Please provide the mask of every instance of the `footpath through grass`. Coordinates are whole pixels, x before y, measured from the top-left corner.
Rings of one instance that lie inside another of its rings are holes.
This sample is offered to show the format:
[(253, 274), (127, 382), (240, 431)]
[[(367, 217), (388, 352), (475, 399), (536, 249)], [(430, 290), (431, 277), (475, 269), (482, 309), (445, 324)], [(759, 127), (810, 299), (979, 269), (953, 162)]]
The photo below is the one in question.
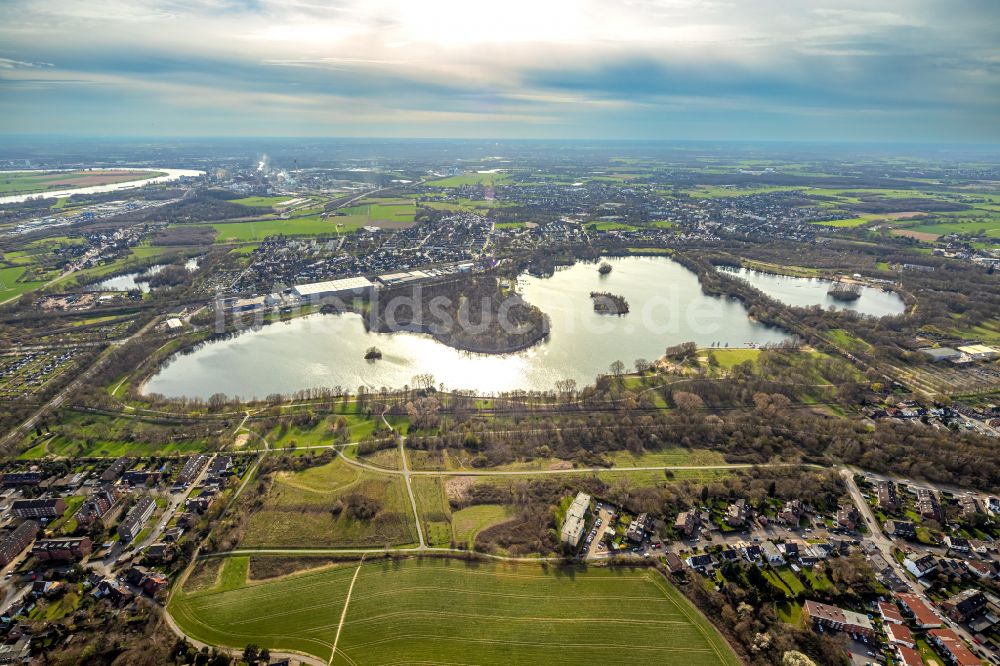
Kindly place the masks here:
[[(616, 569), (517, 563), (477, 563), (437, 558), (364, 563), (351, 593), (333, 664), (452, 663), (505, 664), (672, 663), (692, 665), (737, 664), (738, 660), (721, 636), (660, 574), (650, 569)], [(329, 661), (356, 564), (347, 563), (266, 582), (231, 587), (231, 580), (199, 592), (178, 591), (168, 608), (179, 625), (193, 637), (206, 643), (241, 648), (251, 641), (270, 649), (298, 650)]]

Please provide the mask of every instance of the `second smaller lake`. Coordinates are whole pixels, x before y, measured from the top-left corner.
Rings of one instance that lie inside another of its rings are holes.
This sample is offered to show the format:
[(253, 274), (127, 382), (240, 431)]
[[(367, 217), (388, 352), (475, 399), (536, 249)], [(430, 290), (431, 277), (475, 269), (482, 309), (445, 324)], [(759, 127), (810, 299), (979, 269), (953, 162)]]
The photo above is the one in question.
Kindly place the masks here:
[(744, 280), (769, 296), (787, 305), (798, 307), (809, 307), (816, 306), (856, 312), (860, 314), (876, 317), (899, 315), (905, 313), (905, 303), (901, 297), (894, 292), (867, 286), (863, 287), (860, 297), (852, 301), (843, 301), (835, 299), (827, 293), (833, 281), (827, 279), (795, 277), (751, 270), (744, 267), (737, 268), (722, 266), (719, 270)]
[[(88, 291), (125, 291), (138, 290), (147, 294), (151, 289), (148, 283), (149, 279), (163, 270), (168, 264), (155, 264), (143, 270), (124, 274), (109, 278), (88, 287)], [(183, 266), (190, 271), (198, 270), (199, 258), (188, 259)]]

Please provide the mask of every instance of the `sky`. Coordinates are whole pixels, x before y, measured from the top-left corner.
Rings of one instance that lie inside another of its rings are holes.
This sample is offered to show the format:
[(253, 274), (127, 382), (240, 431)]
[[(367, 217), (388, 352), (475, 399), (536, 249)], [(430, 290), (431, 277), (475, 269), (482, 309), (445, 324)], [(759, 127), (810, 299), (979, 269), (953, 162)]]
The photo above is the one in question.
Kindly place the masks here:
[(0, 134), (163, 137), (242, 136), (655, 139), (1000, 143), (1000, 0), (371, 0), (3, 0), (0, 4)]

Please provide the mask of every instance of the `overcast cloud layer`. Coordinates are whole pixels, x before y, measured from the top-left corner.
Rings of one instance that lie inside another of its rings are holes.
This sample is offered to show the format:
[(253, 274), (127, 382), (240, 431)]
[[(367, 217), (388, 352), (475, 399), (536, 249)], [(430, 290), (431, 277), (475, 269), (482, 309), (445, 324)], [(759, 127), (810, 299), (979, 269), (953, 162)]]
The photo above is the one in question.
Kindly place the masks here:
[(752, 0), (510, 0), (486, 2), (475, 0), (156, 0), (5, 0), (0, 6), (0, 133), (159, 136), (238, 135), (839, 140), (892, 141), (1000, 141), (1000, 0)]

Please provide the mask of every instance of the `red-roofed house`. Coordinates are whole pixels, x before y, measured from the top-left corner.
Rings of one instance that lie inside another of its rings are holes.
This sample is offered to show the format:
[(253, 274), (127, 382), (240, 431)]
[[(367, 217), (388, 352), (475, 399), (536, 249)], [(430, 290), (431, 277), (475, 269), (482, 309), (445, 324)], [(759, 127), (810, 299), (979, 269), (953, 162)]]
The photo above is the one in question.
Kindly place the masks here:
[(897, 598), (902, 606), (903, 613), (912, 617), (917, 627), (923, 629), (942, 627), (942, 620), (933, 610), (928, 604), (915, 594), (909, 593), (898, 593)]
[(884, 622), (898, 624), (904, 624), (905, 621), (897, 606), (891, 603), (885, 602), (879, 602), (878, 605), (879, 610)]
[(982, 661), (972, 653), (961, 639), (949, 628), (935, 629), (928, 632), (928, 640), (942, 652), (943, 656), (954, 666), (982, 666)]
[(830, 629), (868, 636), (874, 635), (874, 630), (871, 623), (865, 615), (838, 607), (807, 600), (802, 608), (802, 614), (805, 619), (814, 626), (820, 626)]
[(900, 645), (911, 648), (916, 648), (915, 640), (911, 632), (906, 625), (900, 624), (887, 623), (884, 626), (889, 642), (895, 645)]
[(902, 646), (897, 646), (898, 661), (901, 666), (924, 666), (924, 662), (920, 655), (915, 649)]

